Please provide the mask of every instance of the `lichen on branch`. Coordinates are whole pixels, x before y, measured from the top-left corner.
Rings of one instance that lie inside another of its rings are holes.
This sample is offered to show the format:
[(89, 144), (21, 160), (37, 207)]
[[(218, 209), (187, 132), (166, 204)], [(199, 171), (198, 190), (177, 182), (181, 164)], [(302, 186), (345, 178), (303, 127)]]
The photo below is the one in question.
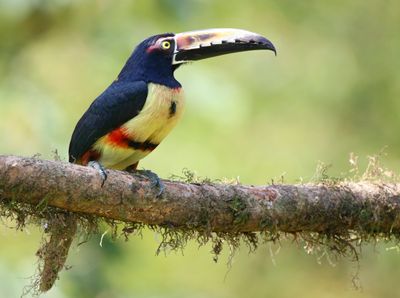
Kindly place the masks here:
[[(22, 227), (28, 218), (37, 223), (43, 223), (43, 218), (48, 224), (55, 225), (54, 218), (64, 218), (68, 223), (68, 218), (56, 214), (73, 214), (74, 219), (65, 230), (71, 238), (76, 231), (75, 222), (82, 229), (92, 233), (99, 222), (104, 221), (116, 228), (116, 223), (123, 223), (120, 233), (128, 235), (146, 226), (161, 233), (162, 239), (158, 252), (167, 246), (180, 250), (189, 239), (196, 239), (201, 245), (211, 241), (216, 260), (225, 242), (229, 243), (230, 247), (237, 247), (242, 240), (253, 250), (260, 241), (275, 241), (284, 236), (290, 235), (305, 242), (308, 249), (324, 246), (338, 255), (350, 255), (358, 259), (356, 247), (364, 241), (380, 239), (400, 239), (400, 184), (395, 180), (369, 179), (374, 175), (383, 173), (376, 164), (368, 168), (370, 175), (360, 175), (361, 181), (349, 181), (329, 180), (322, 170), (320, 182), (294, 185), (276, 184), (261, 186), (246, 186), (235, 183), (213, 183), (209, 181), (178, 181), (162, 180), (166, 188), (160, 197), (147, 177), (110, 170), (105, 184), (101, 188), (101, 178), (95, 169), (62, 162), (12, 156), (0, 156), (0, 215), (14, 218)], [(53, 233), (51, 237), (58, 237), (58, 242), (68, 253), (69, 239)], [(55, 279), (66, 258), (66, 254), (57, 258), (55, 274), (50, 280)], [(47, 241), (37, 255), (45, 257), (44, 248), (52, 246)]]

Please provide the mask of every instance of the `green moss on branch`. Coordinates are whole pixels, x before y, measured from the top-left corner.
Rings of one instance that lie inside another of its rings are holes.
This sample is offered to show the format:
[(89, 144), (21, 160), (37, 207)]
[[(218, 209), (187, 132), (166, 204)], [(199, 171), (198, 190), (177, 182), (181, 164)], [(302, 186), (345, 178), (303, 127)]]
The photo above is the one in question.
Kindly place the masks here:
[[(361, 175), (362, 181), (352, 181), (329, 178), (324, 168), (320, 168), (319, 181), (311, 184), (287, 185), (283, 184), (253, 187), (238, 184), (214, 183), (198, 179), (186, 170), (183, 181), (164, 181), (166, 188), (160, 199), (147, 179), (112, 170), (103, 188), (96, 170), (71, 164), (10, 156), (0, 156), (0, 217), (17, 221), (17, 228), (21, 229), (28, 223), (39, 225), (53, 232), (46, 236), (38, 255), (45, 265), (46, 258), (52, 258), (53, 262), (47, 271), (42, 267), (39, 284), (45, 286), (38, 288), (43, 291), (49, 288), (47, 281), (54, 281), (64, 265), (70, 243), (68, 239), (72, 239), (77, 228), (89, 235), (97, 232), (99, 224), (104, 223), (110, 225), (114, 236), (121, 235), (127, 238), (132, 234), (140, 234), (142, 229), (147, 227), (162, 235), (157, 253), (172, 249), (182, 250), (188, 241), (193, 240), (202, 245), (211, 242), (215, 261), (226, 243), (232, 253), (244, 242), (252, 252), (262, 242), (275, 242), (287, 237), (302, 241), (308, 252), (328, 251), (337, 256), (348, 256), (358, 261), (359, 247), (365, 242), (373, 242), (379, 239), (399, 241), (400, 237), (400, 185), (397, 178), (381, 167), (375, 158), (365, 174)], [(64, 254), (53, 253), (61, 246)], [(67, 214), (73, 215), (73, 220), (69, 222)], [(52, 237), (59, 240), (51, 241)]]

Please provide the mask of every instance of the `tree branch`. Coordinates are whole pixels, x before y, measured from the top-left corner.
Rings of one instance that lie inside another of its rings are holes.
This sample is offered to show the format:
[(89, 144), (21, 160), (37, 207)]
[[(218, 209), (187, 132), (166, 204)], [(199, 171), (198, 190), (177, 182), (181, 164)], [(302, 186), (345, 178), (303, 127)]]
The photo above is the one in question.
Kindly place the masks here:
[[(400, 238), (400, 184), (368, 181), (358, 182), (334, 182), (325, 180), (319, 184), (248, 186), (233, 184), (182, 182), (163, 180), (165, 189), (161, 196), (157, 196), (159, 190), (145, 177), (118, 171), (108, 171), (108, 178), (102, 188), (100, 174), (94, 169), (68, 163), (12, 156), (0, 156), (0, 216), (16, 214), (24, 220), (27, 214), (37, 218), (46, 218), (46, 235), (37, 253), (39, 260), (38, 278), (31, 289), (37, 294), (51, 289), (65, 264), (70, 246), (75, 236), (81, 215), (89, 215), (91, 219), (98, 217), (133, 223), (128, 232), (139, 223), (164, 227), (162, 244), (180, 248), (190, 237), (196, 237), (203, 244), (211, 238), (216, 259), (222, 248), (222, 240), (230, 241), (231, 247), (237, 247), (242, 239), (255, 249), (259, 238), (255, 232), (261, 232), (265, 240), (274, 240), (282, 233), (289, 233), (304, 239), (309, 250), (325, 244), (329, 250), (340, 255), (350, 255), (358, 261), (358, 253), (354, 245), (360, 245), (360, 240)], [(47, 213), (43, 213), (47, 206), (58, 208), (61, 212), (51, 210)], [(372, 169), (382, 170), (373, 164)], [(211, 232), (217, 232), (214, 237)]]
[(373, 234), (391, 234), (400, 232), (400, 184), (393, 183), (361, 182), (350, 182), (290, 185), (249, 186), (211, 183), (188, 183), (164, 180), (165, 190), (160, 197), (156, 196), (158, 189), (153, 188), (148, 178), (110, 170), (106, 183), (101, 187), (101, 179), (96, 170), (73, 164), (12, 156), (0, 156), (0, 198), (2, 202), (15, 201), (34, 205), (45, 204), (69, 211), (128, 222), (140, 222), (146, 224), (220, 232), (252, 232), (269, 230), (288, 233), (305, 232), (325, 233), (329, 235), (348, 233), (352, 231)]

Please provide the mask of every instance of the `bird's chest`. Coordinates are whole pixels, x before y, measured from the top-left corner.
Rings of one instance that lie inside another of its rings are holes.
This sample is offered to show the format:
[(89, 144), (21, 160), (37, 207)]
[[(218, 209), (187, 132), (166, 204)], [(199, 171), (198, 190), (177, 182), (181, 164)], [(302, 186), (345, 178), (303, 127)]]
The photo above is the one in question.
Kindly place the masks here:
[(184, 98), (182, 89), (172, 89), (161, 85), (153, 84), (149, 84), (148, 95), (145, 104), (139, 114), (134, 118), (126, 123), (123, 127), (131, 139), (140, 142), (150, 141), (158, 144), (173, 128), (181, 117), (184, 109)]

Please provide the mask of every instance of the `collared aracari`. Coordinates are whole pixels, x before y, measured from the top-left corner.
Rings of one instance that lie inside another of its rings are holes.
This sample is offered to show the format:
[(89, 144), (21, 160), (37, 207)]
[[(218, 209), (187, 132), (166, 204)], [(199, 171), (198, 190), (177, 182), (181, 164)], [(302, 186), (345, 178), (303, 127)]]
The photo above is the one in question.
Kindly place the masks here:
[(103, 93), (96, 98), (78, 122), (72, 135), (69, 148), (69, 161), (75, 163), (83, 165), (90, 165), (100, 170), (103, 176), (103, 184), (107, 174), (102, 167), (120, 170), (136, 170), (139, 161), (153, 151), (174, 127), (182, 115), (184, 106), (184, 98), (181, 85), (174, 77), (174, 71), (181, 65), (185, 63), (211, 57), (237, 52), (262, 49), (276, 51), (274, 46), (269, 40), (262, 36), (248, 31), (236, 29), (211, 29), (175, 34), (169, 33), (157, 35), (148, 38), (138, 45), (129, 58), (116, 79)]

